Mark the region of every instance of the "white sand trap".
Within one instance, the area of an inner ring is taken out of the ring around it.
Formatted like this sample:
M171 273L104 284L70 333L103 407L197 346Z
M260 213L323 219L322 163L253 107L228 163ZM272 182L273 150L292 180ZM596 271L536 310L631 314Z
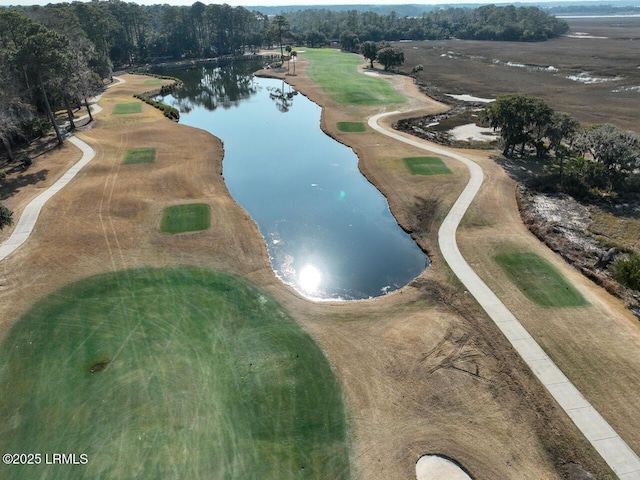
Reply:
M457 140L462 141L472 141L488 142L496 140L498 138L498 134L490 127L480 127L473 123L470 124L462 125L449 130L449 134Z
M470 476L457 465L453 462L443 457L436 455L425 455L420 458L416 464L416 476L417 480L472 480Z
M446 94L446 95L456 99L458 100L472 102L490 103L495 101L495 99L491 99L472 96L467 94L459 95L450 94Z

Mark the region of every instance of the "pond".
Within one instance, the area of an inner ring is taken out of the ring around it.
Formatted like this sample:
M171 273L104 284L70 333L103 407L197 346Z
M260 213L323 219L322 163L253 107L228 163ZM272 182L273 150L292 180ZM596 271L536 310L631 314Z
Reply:
M358 159L353 151L325 134L320 128L321 108L280 80L257 78L251 74L261 66L251 62L239 62L223 67L199 67L162 73L181 78L186 86L162 100L179 109L182 123L209 131L224 142L223 175L231 195L248 213L256 223L265 241L273 270L281 280L310 299L360 299L379 296L402 287L418 276L428 263L428 258L399 226L391 214L385 198L358 170Z

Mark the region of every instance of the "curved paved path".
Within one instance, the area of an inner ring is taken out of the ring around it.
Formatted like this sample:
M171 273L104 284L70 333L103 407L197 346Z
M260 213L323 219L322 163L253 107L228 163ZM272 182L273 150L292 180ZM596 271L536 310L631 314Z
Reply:
M465 164L470 169L470 180L441 225L438 235L438 241L442 254L449 266L510 342L538 378L619 478L625 480L640 480L640 458L613 429L558 368L509 310L468 264L457 247L456 232L460 222L483 182L483 172L479 165L465 157L449 150L426 144L417 139L409 138L387 129L378 124L378 120L385 116L400 113L396 111L375 115L369 119L369 126L375 130L394 139L424 150L455 159Z
M72 143L80 149L82 153L81 159L68 169L56 182L35 198L26 206L14 230L8 239L0 245L0 262L10 255L28 239L34 228L39 215L46 202L71 181L83 167L87 165L95 156L95 152L93 148L85 142L73 136L69 136L66 140ZM94 104L92 114L98 114L102 109L96 104L102 95L98 95L93 100ZM109 88L125 81L117 77L113 77L117 82L105 87ZM85 115L75 120L77 121L89 117Z

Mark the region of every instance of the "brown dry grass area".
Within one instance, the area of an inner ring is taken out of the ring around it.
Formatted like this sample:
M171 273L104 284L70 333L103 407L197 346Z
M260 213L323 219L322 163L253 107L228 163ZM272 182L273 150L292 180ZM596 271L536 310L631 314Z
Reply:
M584 124L613 123L621 128L638 132L640 123L640 111L637 107L640 78L637 56L640 18L605 18L583 19L566 19L570 27L569 35L585 33L598 38L579 38L563 37L544 42L506 42L449 40L399 43L394 44L403 50L406 61L401 70L409 72L414 65L423 64L425 69L420 75L420 79L442 94L468 94L485 98L494 98L502 94L521 93L544 98L555 110L569 113ZM610 81L589 84L567 78L584 74L594 78L606 78ZM544 70L551 66L558 71Z
M640 451L640 419L637 414L640 404L640 324L623 303L586 278L547 248L527 230L520 220L515 199L515 182L493 161L478 155L475 159L485 171L485 184L470 209L470 219L479 219L465 224L458 235L461 250L471 265L477 267L477 272L503 301L567 376L612 426L635 451ZM526 299L492 260L500 252L535 252L557 268L591 303L591 307L555 309L537 307Z
M7 176L0 184L0 202L14 212L13 217L14 221L12 225L0 231L0 243L5 241L12 233L24 209L29 202L52 184L71 166L81 158L81 152L75 146L68 142L61 147L49 147L48 151L32 157L35 162L25 171L19 162L10 163L0 167L0 171L5 172Z
M444 159L457 175L436 177L412 177L400 162L402 157L424 154L367 130L363 135L336 132L336 121L364 121L379 108L338 107L304 75L304 61L298 62L298 76L286 78L309 97L327 107L323 112L322 127L340 141L351 144L360 156L362 172L388 197L392 210L401 223L431 255L433 266L411 285L389 295L372 300L340 303L314 303L300 297L276 279L268 263L265 246L254 223L229 195L221 175L222 145L208 133L167 121L157 110L143 104L141 115L111 115L114 104L133 101L130 94L145 90L144 77L124 76L128 82L108 90L101 101L104 110L93 129L77 135L95 147L98 156L44 208L32 238L0 266L0 336L4 336L11 325L30 304L69 282L101 272L143 266L194 265L225 270L246 276L277 297L321 345L343 386L351 427L355 476L362 479L413 478L416 459L424 453L441 453L455 458L478 478L557 479L571 472L574 462L602 478L614 478L489 321L450 276L437 252L437 226L466 181L466 173L454 162ZM184 202L206 202L212 206L212 227L209 231L179 235L163 235L158 228L163 207ZM127 148L156 147L157 158L154 164L121 165ZM402 84L405 93L418 100L411 82ZM419 103L429 109L443 108L436 103Z

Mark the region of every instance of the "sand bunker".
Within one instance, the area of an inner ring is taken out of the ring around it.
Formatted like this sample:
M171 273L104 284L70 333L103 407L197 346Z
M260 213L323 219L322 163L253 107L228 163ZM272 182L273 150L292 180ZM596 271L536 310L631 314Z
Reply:
M459 466L449 459L436 455L425 455L420 458L416 464L416 476L417 480L472 480L470 476Z
M452 129L448 132L455 140L464 141L471 141L490 142L498 139L498 135L494 130L488 127L480 127L473 123L459 126Z

